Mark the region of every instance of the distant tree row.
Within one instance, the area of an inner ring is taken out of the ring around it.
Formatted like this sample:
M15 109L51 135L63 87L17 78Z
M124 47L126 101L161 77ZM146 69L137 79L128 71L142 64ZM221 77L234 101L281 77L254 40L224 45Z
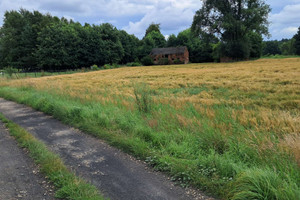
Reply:
M35 70L42 69L46 70L63 69L72 69L86 67L96 64L101 66L107 63L124 63L134 61L137 57L137 50L140 43L139 39L134 36L118 30L110 24L103 24L98 26L86 24L83 26L79 23L75 23L64 18L60 19L52 16L48 14L44 15L37 11L32 12L22 9L19 11L10 11L5 13L3 26L0 30L0 64L2 67L11 66L19 69L30 70Z
M278 40L264 41L263 44L263 56L274 55L300 55L300 26L298 32L298 33L294 35L294 37L290 39L283 39L279 41Z

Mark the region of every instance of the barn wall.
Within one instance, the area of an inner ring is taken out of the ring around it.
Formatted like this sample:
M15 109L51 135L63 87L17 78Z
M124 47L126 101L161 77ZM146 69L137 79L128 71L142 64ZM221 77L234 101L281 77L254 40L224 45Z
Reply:
M163 54L155 55L151 55L151 56L153 60L154 64L159 64L159 60L161 59L168 58L169 64L174 64L174 61L178 59L183 63L185 64L189 63L189 53L187 49L186 49L184 53L185 54L169 54L167 58L167 55Z

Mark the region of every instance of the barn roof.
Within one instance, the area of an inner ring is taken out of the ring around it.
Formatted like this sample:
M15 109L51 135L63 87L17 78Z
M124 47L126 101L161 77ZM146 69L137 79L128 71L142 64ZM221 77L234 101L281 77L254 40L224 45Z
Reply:
M156 48L152 49L151 53L149 54L154 55L159 55L174 54L184 54L187 49L187 47L181 46L183 47L178 47L162 48Z

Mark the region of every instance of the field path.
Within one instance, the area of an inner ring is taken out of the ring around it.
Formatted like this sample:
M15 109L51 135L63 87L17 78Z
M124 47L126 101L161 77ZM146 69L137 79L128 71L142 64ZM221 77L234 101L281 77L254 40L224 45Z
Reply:
M65 125L53 118L26 106L9 101L0 98L0 112L4 114L7 118L18 124L32 134L38 139L45 143L52 151L59 154L67 166L73 170L78 175L82 177L94 185L107 197L113 200L120 199L160 200L167 199L173 200L180 199L212 199L192 190L185 190L175 185L160 173L154 172L147 168L147 165L134 159L128 155L123 153L119 150L108 145L102 141Z
M34 163L24 151L17 146L17 142L13 139L5 128L4 124L0 122L0 188L0 200L15 200L19 199L28 200L55 200L52 186L48 184L47 180L39 173L37 168Z

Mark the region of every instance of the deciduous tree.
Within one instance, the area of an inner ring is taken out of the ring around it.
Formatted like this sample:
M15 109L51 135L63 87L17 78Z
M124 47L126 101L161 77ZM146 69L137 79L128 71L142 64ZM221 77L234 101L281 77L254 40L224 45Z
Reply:
M268 22L267 18L271 8L262 0L207 0L203 1L203 5L201 9L197 11L192 24L192 31L198 34L206 33L216 35L221 41L221 48L223 56L231 57L235 59L247 59L250 55L250 45L249 33L255 32L260 35L268 35Z
M295 39L294 48L295 46L295 51L297 55L300 55L300 26L297 33L293 38Z

